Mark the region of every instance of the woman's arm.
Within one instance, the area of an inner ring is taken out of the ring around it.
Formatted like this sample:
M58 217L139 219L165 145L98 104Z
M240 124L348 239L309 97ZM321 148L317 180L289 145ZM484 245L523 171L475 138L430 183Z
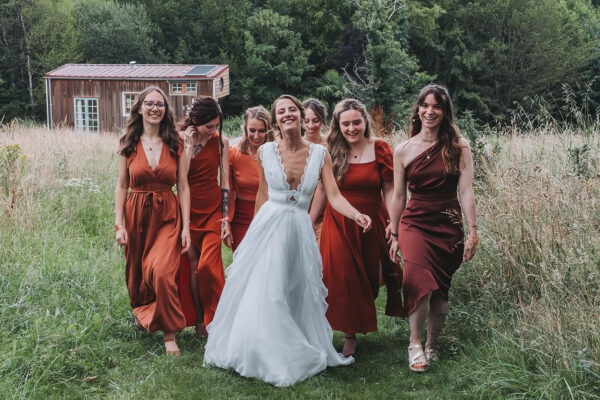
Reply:
M309 216L310 214L312 224L314 225L321 215L322 216L327 203L327 196L324 189L321 179L317 185L314 194L310 210L309 211Z
M338 212L348 218L354 220L357 224L363 228L363 232L366 232L371 229L372 221L368 215L362 214L347 201L341 194L333 176L332 161L328 152L326 152L323 166L321 170L321 180L330 205Z
M123 220L124 214L124 208L128 190L129 180L127 162L127 157L120 155L119 160L118 175L118 179L115 191L115 236L116 240L119 245L128 245L128 235L125 229Z
M472 184L473 180L473 161L469 142L463 138L459 141L462 148L461 158L460 173L458 185L459 199L464 216L468 232L468 237L465 242L463 257L463 261L468 261L474 256L479 242L477 230L476 204L475 202Z
M181 236L182 246L182 250L181 254L184 254L188 252L191 245L190 226L190 192L187 175L188 175L189 165L188 154L185 150L181 152L177 172L177 187L182 217L182 231Z
M260 177L259 186L255 202L255 206L254 215L256 215L263 204L267 201L268 197L268 186L262 165L262 161L260 157L257 157L257 162L259 169Z
M229 143L227 138L223 137L221 142L222 144L222 150L220 156L220 184L222 197L221 208L222 213L221 230L221 238L227 247L231 247L231 234L229 220L229 211L231 200L231 195L229 187Z
M395 262L397 261L399 247L398 240L398 229L401 216L406 206L407 192L407 185L404 164L404 150L406 146L406 142L397 146L394 152L393 162L394 166L394 174L393 189L389 208L390 220L390 233L389 242L390 248L389 252L391 260Z

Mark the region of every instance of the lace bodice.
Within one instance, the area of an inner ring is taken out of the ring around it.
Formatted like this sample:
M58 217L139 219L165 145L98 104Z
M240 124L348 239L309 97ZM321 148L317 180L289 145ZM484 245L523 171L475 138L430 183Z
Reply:
M296 190L291 190L289 185L287 179L276 142L267 142L258 149L268 186L268 191L269 201L289 205L308 211L313 194L317 184L326 151L325 147L315 144L310 144L309 153L300 182Z

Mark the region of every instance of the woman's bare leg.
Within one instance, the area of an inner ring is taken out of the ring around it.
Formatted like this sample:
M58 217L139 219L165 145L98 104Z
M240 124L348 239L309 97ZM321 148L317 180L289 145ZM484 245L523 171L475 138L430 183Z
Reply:
M448 310L448 300L443 297L439 292L433 292L431 299L429 312L427 318L428 323L427 328L427 340L425 349L430 351L437 352L437 339L439 338Z
M429 313L431 296L431 293L430 293L422 298L417 308L408 318L409 319L410 333L409 346L412 350L409 350L409 358L412 359L412 356L421 350L422 342L422 333L425 321ZM417 367L423 364L427 364L424 354L415 360ZM415 348L414 346L419 346L419 348Z
M190 270L190 280L189 284L191 296L193 301L197 319L196 330L196 334L200 336L200 335L204 334L204 329L203 325L204 321L204 311L202 302L199 295L198 284L198 265L200 253L196 247L193 244L187 254ZM201 330L199 333L199 326Z

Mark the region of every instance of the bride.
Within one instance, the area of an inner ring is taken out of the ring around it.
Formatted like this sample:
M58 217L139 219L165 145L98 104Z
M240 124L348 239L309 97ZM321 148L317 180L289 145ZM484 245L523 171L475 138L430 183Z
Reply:
M277 141L264 144L259 149L258 163L261 176L255 209L255 216L244 239L234 254L232 264L226 271L227 279L212 323L207 327L209 334L205 349L204 364L234 370L243 376L261 379L276 386L288 386L323 371L327 366L349 365L355 360L337 353L332 344L332 330L325 316L327 290L322 282L322 263L310 218L307 211L320 176L331 206L367 231L371 228L371 220L367 215L361 214L339 193L332 171L332 161L325 147L305 141L302 137L304 110L300 102L292 95L282 95L273 103L273 117L281 135Z

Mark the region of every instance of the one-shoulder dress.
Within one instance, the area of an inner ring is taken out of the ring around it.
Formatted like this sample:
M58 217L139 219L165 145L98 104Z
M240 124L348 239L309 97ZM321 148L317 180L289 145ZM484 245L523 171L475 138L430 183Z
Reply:
M457 196L458 175L445 174L440 141L411 161L406 167L406 174L410 198L400 220L398 235L399 245L404 264L403 288L405 313L408 315L414 312L423 296L438 290L441 295L447 299L452 277L462 262L464 238L461 209Z
M181 331L185 326L185 318L180 304L178 280L179 272L181 220L179 203L172 189L177 180L177 172L178 162L177 157L171 154L167 145L163 144L159 162L155 169L151 169L140 141L131 155L127 158L130 191L126 200L124 217L125 227L129 237L129 244L124 247L126 262L126 281L133 312L143 327L151 332L160 330L166 333Z
M323 258L324 282L329 291L327 317L333 329L349 333L365 333L377 330L377 319L375 303L383 279L387 287L386 315L403 316L401 290L401 270L389 258L385 237L385 230L389 216L382 195L383 181L393 181L393 160L390 146L384 140L378 140L374 143L376 159L371 163L351 164L343 179L338 185L341 193L359 212L369 215L372 220L373 228L366 233L352 220L343 216L327 205L324 216L321 234L320 250Z
M232 263L227 270L227 280L212 323L207 327L209 334L205 349L204 364L234 370L243 376L257 378L277 386L288 386L320 372L328 366L348 365L354 361L352 357L346 358L336 352L332 344L332 330L325 316L327 290L322 281L322 264L310 218L307 211L320 174L326 150L323 146L311 144L303 175L297 189L291 190L286 178L276 142L268 142L258 149L268 186L268 198L252 221L244 239L234 254Z

